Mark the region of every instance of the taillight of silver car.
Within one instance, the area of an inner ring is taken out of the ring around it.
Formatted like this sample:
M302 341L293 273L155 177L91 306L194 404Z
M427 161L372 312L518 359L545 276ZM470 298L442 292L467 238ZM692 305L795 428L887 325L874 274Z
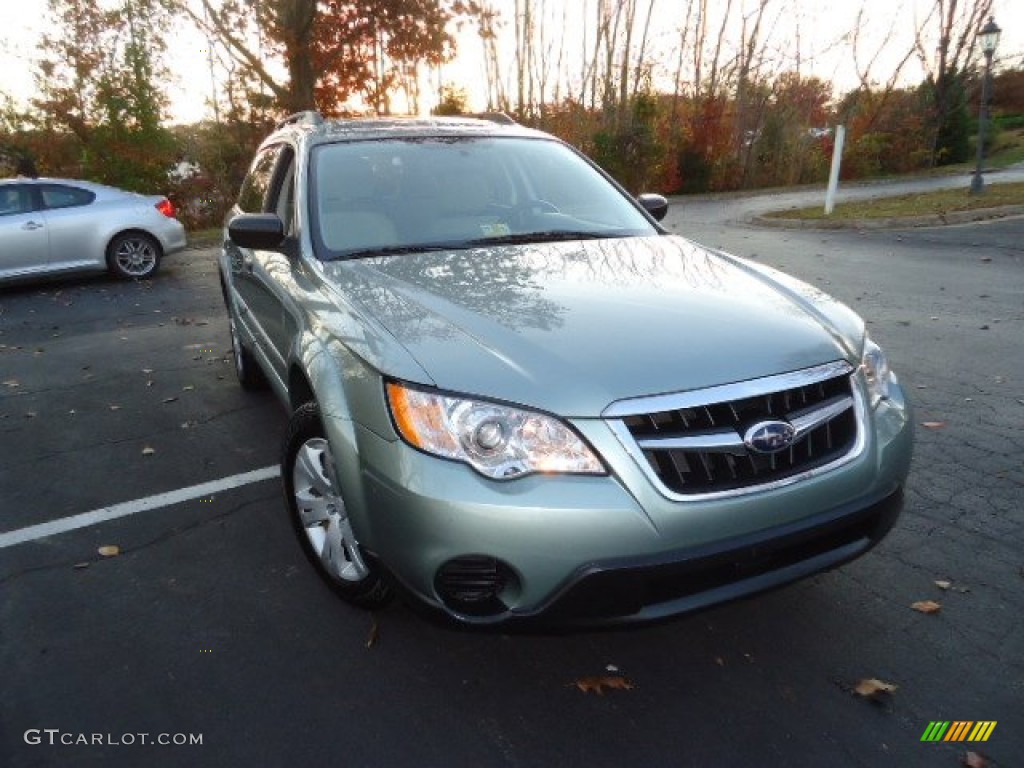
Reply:
M160 213L169 218L175 218L176 214L176 210L174 204L168 199L164 198L154 206Z

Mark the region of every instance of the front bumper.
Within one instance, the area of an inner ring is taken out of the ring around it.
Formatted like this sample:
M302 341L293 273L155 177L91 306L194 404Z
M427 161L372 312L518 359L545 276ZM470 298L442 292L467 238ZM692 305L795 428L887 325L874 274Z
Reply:
M785 486L728 498L680 502L661 495L604 422L595 420L573 422L614 471L610 476L531 476L504 483L487 480L464 465L435 458L355 425L359 468L348 474L349 511L360 542L393 576L401 590L432 610L467 625L530 624L582 625L637 622L662 618L769 589L839 565L868 551L892 526L902 506L902 487L909 469L912 436L908 409L901 397L881 405L868 419L863 450L852 460L835 469ZM473 603L448 590L454 577L460 587L492 586L495 598Z
M576 625L634 623L668 617L765 591L840 565L864 554L882 539L895 523L903 504L902 488L868 506L848 505L807 520L712 545L650 558L629 558L592 564L573 574L565 588L534 613L547 623ZM526 622L534 617L523 614L515 618Z

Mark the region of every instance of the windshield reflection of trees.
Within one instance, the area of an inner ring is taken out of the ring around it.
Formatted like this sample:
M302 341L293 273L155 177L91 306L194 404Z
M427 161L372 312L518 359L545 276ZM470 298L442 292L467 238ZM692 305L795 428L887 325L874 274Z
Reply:
M649 290L714 292L724 295L735 289L736 270L698 247L680 239L659 237L587 241L584 245L568 243L500 247L386 257L328 264L325 269L342 291L399 333L443 338L452 334L451 320L468 311L514 330L552 330L563 325L567 305L559 298L572 293L574 302L591 287L597 303L610 289L642 288Z

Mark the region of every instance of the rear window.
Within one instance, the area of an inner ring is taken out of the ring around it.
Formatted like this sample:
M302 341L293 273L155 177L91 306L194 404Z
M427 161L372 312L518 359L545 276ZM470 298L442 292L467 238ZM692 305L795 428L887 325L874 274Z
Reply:
M45 207L49 209L56 209L85 206L93 202L96 197L95 193L85 189L63 185L43 185L40 190Z

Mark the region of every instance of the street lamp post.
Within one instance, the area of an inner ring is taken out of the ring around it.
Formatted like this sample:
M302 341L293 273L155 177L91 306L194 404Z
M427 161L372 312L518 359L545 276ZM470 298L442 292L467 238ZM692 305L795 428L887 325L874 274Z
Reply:
M989 20L979 32L979 37L986 62L982 83L977 144L977 156L976 169L972 179L970 190L971 194L979 194L983 192L984 184L982 173L986 122L988 111L992 58L1000 36L1001 30L994 22L994 18L990 16Z

